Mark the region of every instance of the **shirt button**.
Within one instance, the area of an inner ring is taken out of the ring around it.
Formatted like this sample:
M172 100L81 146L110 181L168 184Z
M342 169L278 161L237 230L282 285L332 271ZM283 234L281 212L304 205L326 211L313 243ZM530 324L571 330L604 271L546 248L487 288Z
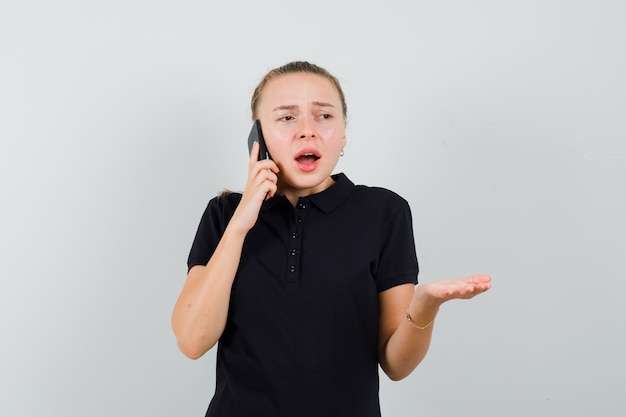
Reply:
M306 204L304 203L299 203L298 206L298 208L302 209L306 209Z
M295 265L291 265L290 267L290 271L291 273L295 272Z
M297 250L296 249L292 249L291 254L293 256L295 256L297 254Z
M298 235L297 234L296 232L293 232L291 236L293 238L291 239L296 239Z

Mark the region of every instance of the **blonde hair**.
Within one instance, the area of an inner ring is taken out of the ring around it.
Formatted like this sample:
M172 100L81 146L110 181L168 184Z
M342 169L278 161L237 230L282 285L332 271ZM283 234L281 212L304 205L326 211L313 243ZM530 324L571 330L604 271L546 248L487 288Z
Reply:
M261 96L266 85L271 80L284 75L295 73L305 73L318 75L328 79L338 92L341 102L344 121L347 120L347 106L344 94L338 79L323 68L305 61L294 61L271 70L265 75L255 89L251 100L252 120L258 119L257 111Z

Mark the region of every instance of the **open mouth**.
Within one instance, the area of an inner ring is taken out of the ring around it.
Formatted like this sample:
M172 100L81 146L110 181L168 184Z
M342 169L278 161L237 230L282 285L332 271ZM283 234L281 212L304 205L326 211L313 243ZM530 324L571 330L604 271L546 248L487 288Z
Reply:
M310 149L303 149L295 158L298 168L303 172L311 172L315 171L318 165L318 161L320 160L321 156L315 149L308 148Z
M301 164L308 165L315 163L315 162L321 158L317 155L312 152L306 152L296 157L296 161Z

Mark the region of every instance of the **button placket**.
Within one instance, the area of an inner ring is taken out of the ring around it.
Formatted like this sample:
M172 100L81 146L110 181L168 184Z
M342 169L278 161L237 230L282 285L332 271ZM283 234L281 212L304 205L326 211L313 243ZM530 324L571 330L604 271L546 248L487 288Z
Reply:
M293 224L290 238L288 272L287 283L297 283L298 279L299 271L300 258L301 230L302 223L308 206L308 202L300 200L295 208L296 208L294 213L295 221Z

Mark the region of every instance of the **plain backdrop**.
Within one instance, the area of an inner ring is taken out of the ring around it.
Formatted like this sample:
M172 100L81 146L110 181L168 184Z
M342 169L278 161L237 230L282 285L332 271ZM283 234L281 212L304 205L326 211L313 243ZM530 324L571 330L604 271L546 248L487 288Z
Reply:
M349 105L348 145L337 169L357 183L389 187L411 202L422 282L486 272L493 276L493 290L475 300L450 302L439 313L430 354L408 379L392 383L381 373L381 399L384 416L623 416L626 412L623 389L626 385L624 282L626 186L626 4L623 0L567 1L286 1L146 1L4 1L0 9L0 416L202 416L214 390L215 351L194 362L179 353L170 326L171 311L186 276L186 258L205 204L223 188L243 190L247 167L246 138L251 125L248 99L264 72L292 60L309 60L327 68L342 81Z

